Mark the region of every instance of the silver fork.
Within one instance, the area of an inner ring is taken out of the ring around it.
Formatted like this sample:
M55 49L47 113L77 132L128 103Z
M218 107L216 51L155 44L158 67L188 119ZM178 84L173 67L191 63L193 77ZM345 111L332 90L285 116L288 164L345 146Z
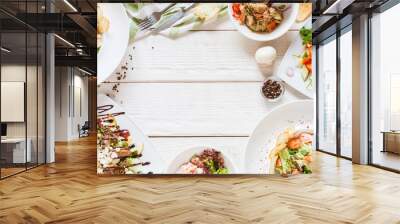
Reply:
M146 30L147 29L153 25L161 18L162 14L176 4L174 3L173 3L166 7L162 10L158 12L154 12L150 15L143 19L138 25L140 31Z

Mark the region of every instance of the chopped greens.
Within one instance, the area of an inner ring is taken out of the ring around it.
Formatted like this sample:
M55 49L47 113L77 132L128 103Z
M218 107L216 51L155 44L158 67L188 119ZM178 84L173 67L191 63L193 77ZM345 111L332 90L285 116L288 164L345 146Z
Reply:
M303 45L310 44L312 41L312 30L304 27L303 26L300 30L300 35L303 41Z

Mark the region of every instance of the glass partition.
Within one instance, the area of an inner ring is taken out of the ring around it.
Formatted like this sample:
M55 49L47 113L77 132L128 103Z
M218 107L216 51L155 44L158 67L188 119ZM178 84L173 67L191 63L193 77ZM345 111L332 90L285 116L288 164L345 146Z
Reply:
M3 177L9 176L22 171L26 170L26 163L31 161L31 153L26 135L27 131L25 107L26 107L27 71L26 59L27 61L26 32L20 32L18 33L2 33L1 38L2 53L1 62L1 118L2 128L1 153L2 168L1 173Z
M45 80L45 63L46 55L45 48L46 40L44 34L13 17L13 14L6 14L0 11L0 49L1 53L0 62L0 88L1 92L0 103L1 138L0 151L0 177L1 179L37 166L37 165L45 163L45 95L46 91ZM1 1L0 7L5 6L10 9L15 9L18 16L23 16L25 12L32 13L37 13L43 10L43 1L32 1L27 3L27 1L19 1L18 3ZM18 24L10 26L11 23Z
M37 99L38 103L37 108L37 148L38 152L37 161L39 165L45 163L46 159L45 129L46 120L46 114L45 110L46 102L45 104L46 94L46 85L45 81L46 81L45 75L46 55L45 48L46 43L45 34L41 33L38 33L38 56L37 73L38 71L37 78Z
M37 49L38 41L38 37L37 33L33 32L29 32L27 35L27 49L28 57L27 66L27 96L26 100L27 105L26 109L27 113L27 144L28 142L27 150L30 151L30 161L28 161L27 166L28 168L33 167L37 165L38 155L38 141L37 137L38 127L38 89L38 65L37 67L38 59L38 47Z
M370 159L372 164L395 170L400 171L400 102L399 98L400 94L400 64L398 58L398 52L400 52L400 45L397 43L400 38L400 33L392 27L398 27L398 21L400 21L400 4L399 4L381 13L374 15L371 19L371 33L372 37L371 50L371 63L372 67L370 84L371 90L370 105L371 103L370 119L371 123L370 128L371 143Z
M348 158L352 158L352 36L351 25L348 31L344 33L340 36L340 140L341 145L340 150L340 155Z
M334 39L318 47L318 106L318 150L336 154L336 134L337 130L336 119L336 76L336 39Z

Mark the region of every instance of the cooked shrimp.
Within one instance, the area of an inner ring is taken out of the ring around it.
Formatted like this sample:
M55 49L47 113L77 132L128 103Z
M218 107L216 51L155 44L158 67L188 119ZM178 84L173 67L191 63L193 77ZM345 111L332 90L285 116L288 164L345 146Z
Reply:
M302 143L300 138L293 138L289 140L287 144L288 148L291 149L297 149L301 146L301 142Z

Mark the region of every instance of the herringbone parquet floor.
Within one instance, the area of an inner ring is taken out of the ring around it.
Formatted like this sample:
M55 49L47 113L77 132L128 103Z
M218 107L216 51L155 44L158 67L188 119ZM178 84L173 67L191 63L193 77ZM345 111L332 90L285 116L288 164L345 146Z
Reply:
M366 166L353 165L348 161L320 153L315 153L314 174L285 178L274 176L243 176L214 178L200 177L96 177L96 151L94 138L88 138L80 141L57 145L57 162L51 165L43 166L19 175L0 181L0 223L129 223L292 223L383 223L400 223L400 175L375 168Z

